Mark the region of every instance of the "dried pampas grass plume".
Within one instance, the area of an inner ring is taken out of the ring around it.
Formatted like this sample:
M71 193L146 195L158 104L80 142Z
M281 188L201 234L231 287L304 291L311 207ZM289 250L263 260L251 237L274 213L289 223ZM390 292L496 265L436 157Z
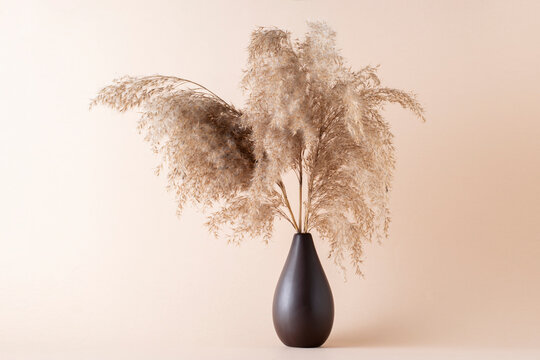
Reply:
M169 76L123 77L101 90L90 106L106 105L121 112L136 108L142 111L138 127L160 158L160 166L167 169L168 188L176 194L179 212L187 201L218 210L211 213L207 225L217 237L225 227L231 227L230 242L238 243L247 237L261 237L267 241L271 236L275 219L279 217L289 222L297 232L317 232L322 239L329 242L332 256L337 264L344 269L347 254L357 273L361 273L362 242L387 237L390 221L388 200L395 160L390 127L381 114L384 104L397 103L423 120L423 110L413 94L381 86L376 67L366 67L358 71L350 70L336 48L335 32L323 23L309 23L309 30L304 40L292 40L289 32L274 28L259 28L252 33L242 85L248 97L245 109L239 110L200 84L184 79ZM297 175L299 190L299 210L293 211L281 176L290 171Z

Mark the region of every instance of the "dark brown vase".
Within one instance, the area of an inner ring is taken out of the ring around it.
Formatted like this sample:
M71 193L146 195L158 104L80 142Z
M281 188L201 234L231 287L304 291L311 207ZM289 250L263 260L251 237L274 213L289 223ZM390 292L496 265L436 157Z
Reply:
M317 254L311 234L307 233L298 233L294 235L290 250L275 291L273 302L273 320L275 329L279 338L285 345L293 347L319 347L326 341L332 329L334 314L333 296L327 279Z

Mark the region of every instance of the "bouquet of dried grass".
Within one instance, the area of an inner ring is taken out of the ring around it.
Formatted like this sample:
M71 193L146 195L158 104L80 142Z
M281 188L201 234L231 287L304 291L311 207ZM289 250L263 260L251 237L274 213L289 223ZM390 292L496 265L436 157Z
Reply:
M290 223L298 233L315 231L330 244L332 258L343 268L346 253L359 274L363 242L388 236L389 217L388 198L394 166L394 149L389 125L380 113L386 103L397 103L423 119L423 110L413 94L381 86L375 67L366 67L358 71L350 71L336 48L334 32L323 23L310 23L305 39L293 41L289 32L273 28L259 28L252 33L247 67L242 84L248 96L246 108L239 110L200 84L184 79L169 76L125 77L102 89L90 105L107 105L121 112L135 108L142 110L139 128L167 169L168 188L176 194L180 211L187 200L217 210L211 213L207 226L217 236L225 225L233 229L229 240L238 244L246 237L262 237L266 242L271 236L275 219L281 217ZM299 208L296 214L291 207L282 176L291 170L297 175L299 190Z

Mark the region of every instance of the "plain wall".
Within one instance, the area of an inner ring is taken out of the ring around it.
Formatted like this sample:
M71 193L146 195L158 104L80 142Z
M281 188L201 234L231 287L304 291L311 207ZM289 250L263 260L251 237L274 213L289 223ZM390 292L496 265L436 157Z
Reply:
M366 244L362 279L349 270L347 283L327 255L328 247L315 236L316 244L334 293L337 314L328 346L540 347L540 97L540 1L199 1L1 1L0 13L0 353L18 354L61 350L103 353L125 349L136 352L204 346L263 347L281 346L271 323L272 295L294 232L288 223L280 222L269 245L255 240L236 247L210 237L203 225L205 218L197 209L187 208L181 218L176 217L174 197L165 191L165 178L153 175L157 160L136 130L137 112L122 115L101 107L89 112L88 103L100 88L121 75L168 74L196 80L240 107L245 101L239 85L251 31L258 26L278 26L301 38L307 29L306 20L324 20L337 31L338 46L352 68L379 64L383 84L416 92L427 110L425 125L398 107L390 106L385 112L395 135L397 166L391 205L393 216L390 238L381 245Z

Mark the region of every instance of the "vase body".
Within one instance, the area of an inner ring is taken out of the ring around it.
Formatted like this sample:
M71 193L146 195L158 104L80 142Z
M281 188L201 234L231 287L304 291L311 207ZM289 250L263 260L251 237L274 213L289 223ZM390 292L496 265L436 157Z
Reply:
M322 345L328 337L332 328L334 316L334 307L332 293L327 279L317 254L311 234L307 233L298 233L294 235L290 250L275 291L273 302L273 320L275 329L278 336L285 345L293 347L317 347Z

